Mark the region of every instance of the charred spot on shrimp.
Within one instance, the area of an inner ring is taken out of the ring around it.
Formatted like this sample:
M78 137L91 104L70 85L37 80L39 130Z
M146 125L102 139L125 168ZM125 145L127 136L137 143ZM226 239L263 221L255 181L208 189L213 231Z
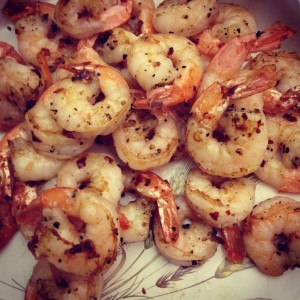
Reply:
M288 246L290 241L289 237L282 233L278 234L275 234L273 241L274 245L275 245L277 250L276 253L277 255L281 255L281 252L287 252L289 251L289 247Z

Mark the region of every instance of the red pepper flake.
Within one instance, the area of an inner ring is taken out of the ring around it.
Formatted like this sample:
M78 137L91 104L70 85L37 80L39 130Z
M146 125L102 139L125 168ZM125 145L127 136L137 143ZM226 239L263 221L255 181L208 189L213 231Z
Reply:
M231 211L229 210L227 210L226 213L227 215L231 215Z
M214 213L210 213L211 218L215 220L218 220L219 212L212 212Z
M128 230L130 227L130 222L127 218L124 213L120 213L120 211L118 215L119 217L119 223L122 230Z

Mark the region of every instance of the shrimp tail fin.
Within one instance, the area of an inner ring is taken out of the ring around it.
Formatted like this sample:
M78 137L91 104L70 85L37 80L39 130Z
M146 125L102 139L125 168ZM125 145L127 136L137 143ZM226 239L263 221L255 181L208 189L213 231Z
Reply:
M233 263L240 264L246 256L246 252L242 234L240 229L238 225L236 224L231 226L225 227L221 229L221 234L223 242L224 247L227 252L227 258Z
M280 48L281 44L282 41L288 38L289 38L297 32L293 29L285 25L280 22L276 22L271 28L262 33L258 32L257 34L258 38L254 40L251 46L251 52L268 51Z

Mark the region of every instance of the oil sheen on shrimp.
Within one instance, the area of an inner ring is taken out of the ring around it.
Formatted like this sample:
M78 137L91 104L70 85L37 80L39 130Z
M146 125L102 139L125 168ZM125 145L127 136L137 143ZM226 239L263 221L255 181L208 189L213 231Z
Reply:
M233 104L229 105L229 98L224 97L224 89L216 84L212 84L209 88L202 93L193 106L191 112L191 116L188 121L186 145L188 153L203 171L209 174L213 175L233 178L244 176L258 169L263 158L268 142L266 120L264 113L259 109L247 109L247 107L238 107Z
M127 115L126 119L117 130L113 132L114 145L118 154L119 158L131 168L135 170L146 170L159 167L169 162L177 148L178 144L178 133L175 119L171 113L158 112L154 113L144 110L133 110Z
M106 135L112 132L121 124L130 108L131 104L131 98L129 88L123 77L111 67L99 66L78 66L73 77L60 80L54 83L43 95L43 103L46 107L59 126L68 131L81 138L95 138L98 134Z
M123 169L124 181L124 187L126 191L134 192L140 196L148 200L156 203L156 205L164 239L167 244L178 239L179 222L178 217L173 191L168 181L164 179L152 172L148 171L135 171Z
M163 237L159 218L155 217L153 230L154 232L155 243L158 250L168 261L175 264L184 266L197 265L201 265L214 255L217 249L218 245L213 239L213 228L206 224L196 217L186 203L184 198L180 197L176 197L176 204L180 222L178 239L169 243L166 243Z
M239 223L246 218L251 211L254 204L255 196L255 183L251 179L245 178L238 178L230 180L209 175L204 173L198 169L194 169L189 172L185 188L186 201L196 215L207 223L215 227L220 228Z
M102 291L103 281L102 274L100 273L94 276L85 276L77 275L62 271L51 265L45 258L41 258L33 268L32 274L28 282L26 287L24 300L34 300L55 299L68 300L99 299Z
M153 16L153 26L157 32L166 34L171 33L188 37L200 33L204 30L209 27L216 18L218 14L218 4L216 0L194 0L190 1L184 0L163 0L158 6L155 10Z
M274 88L268 90L263 93L264 103L264 111L267 113L272 114L285 111L299 103L300 99L300 58L296 53L284 51L280 51L276 52L263 52L261 53L250 61L249 67L255 69L259 69L266 65L271 64L276 65L277 71L280 76L278 83Z
M244 231L244 240L247 254L253 261L258 269L265 274L272 276L279 276L289 269L293 269L299 267L300 247L299 243L300 239L300 203L292 198L279 196L265 200L257 205L249 216Z
M272 186L280 192L287 192L298 193L300 189L299 146L300 139L299 112L296 110L291 110L273 115L267 115L268 139L268 145L259 168L256 170L255 174L264 182Z
M92 189L94 193L95 193L111 202L116 207L121 196L121 194L124 188L123 183L123 176L121 170L111 156L107 154L88 152L90 153L84 153L71 160L66 161L59 170L57 174L57 187L87 188Z
M130 18L132 9L132 0L126 0L122 1L118 0L112 1L101 1L73 0L69 1L59 0L55 7L55 20L59 26L71 36L79 39L88 37L97 33L107 31L119 26L124 23Z
M77 138L72 133L65 130L60 126L56 122L46 107L43 102L44 97L49 97L53 90L50 87L41 97L39 101L26 113L25 117L26 125L31 135L30 139L34 148L38 151L47 156L59 159L69 159L74 157L91 147L95 140L91 138Z
M195 94L200 85L203 73L203 62L198 50L194 44L186 38L172 34L144 34L137 39L130 48L129 54L127 58L127 62L128 70L147 94L145 98L135 103L136 108L147 108L163 106L171 106L191 99Z
M211 56L215 55L217 51L221 48L223 44L235 37L243 36L252 33L256 32L256 22L255 17L250 11L243 7L232 3L220 3L218 7L220 12L210 28L206 29L199 35L197 35L191 38L196 41L197 45L200 51Z
M31 224L32 232L28 242L28 247L36 259L45 258L57 268L66 272L86 276L95 275L107 269L112 264L116 257L119 243L119 225L117 213L115 207L107 200L99 196L89 189L77 190L79 189L59 187L46 190L40 193L39 197L30 203L19 216L19 220Z

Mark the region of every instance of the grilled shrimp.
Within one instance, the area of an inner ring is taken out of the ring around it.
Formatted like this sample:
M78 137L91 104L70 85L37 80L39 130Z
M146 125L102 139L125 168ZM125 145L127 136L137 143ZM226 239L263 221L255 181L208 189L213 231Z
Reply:
M128 85L121 75L112 68L98 65L94 66L93 65L87 66L82 65L75 68L73 77L60 80L54 83L46 92L40 100L50 113L52 117L63 129L73 133L76 136L82 138L95 138L98 134L106 135L112 132L121 124L130 108L131 104L131 98Z
M195 94L200 85L203 73L203 62L198 50L194 44L184 37L171 34L146 34L139 37L130 48L129 54L127 58L127 65L129 71L146 93L146 96L139 99L134 103L137 108L150 108L162 106L171 106L185 101L189 101Z
M94 139L88 138L76 138L72 133L65 130L60 126L56 122L50 114L50 113L43 103L43 99L53 92L53 88L49 88L41 97L39 101L26 113L25 118L26 124L31 134L30 138L32 142L33 147L43 154L53 158L64 159L73 158L89 148L94 143Z
M27 284L25 292L25 300L34 300L55 299L67 300L69 299L80 300L87 299L85 300L99 299L102 291L103 280L101 272L94 276L81 276L65 272L58 269L49 263L46 259L42 258L36 264L33 269L31 277Z
M256 21L254 15L250 11L245 8L235 4L231 3L220 3L218 7L219 9L219 13L217 17L214 21L211 27L205 30L201 33L191 38L195 40L198 48L201 52L211 56L215 55L218 50L222 47L223 43L227 42L231 39L235 37L243 36L248 34L256 32Z
M267 115L268 141L268 145L259 168L254 173L264 182L272 186L281 192L290 192L298 193L300 189L299 146L300 137L299 114L296 110L292 110L272 115Z
M153 227L155 243L158 250L166 259L172 263L184 266L195 265L200 265L206 262L211 257L214 255L217 249L218 245L213 239L213 228L206 224L196 217L186 203L184 198L178 197L176 199L176 204L178 211L179 219L180 223L178 237L177 241L171 241L170 243L166 243L163 236L160 222L156 215L154 222L154 229Z
M97 33L107 31L119 26L124 23L130 18L132 10L132 0L128 0L122 1L118 0L112 1L99 1L77 0L73 0L69 1L59 0L55 7L55 14L54 16L55 20L60 27L71 36L79 39L89 37Z
M39 196L26 207L19 216L19 220L31 225L32 231L28 243L28 247L36 259L45 258L58 269L71 273L79 275L88 276L95 275L107 269L116 258L119 241L119 228L117 212L114 206L107 200L100 197L91 190L87 189L80 190L72 188L59 187L45 190L40 193Z
M300 100L300 60L299 56L295 53L283 51L278 52L263 52L261 53L250 61L249 67L253 69L259 69L266 65L272 64L276 65L280 78L276 87L270 89L263 92L264 106L264 110L266 113L273 114L285 111L294 106L298 104Z
M57 186L77 188L91 188L95 193L111 202L116 207L123 191L123 178L121 170L112 157L106 154L88 152L80 155L71 160L66 161L59 170L57 174Z
M186 145L188 153L203 171L212 175L234 178L244 176L257 170L261 163L266 149L268 140L267 135L266 117L261 109L249 109L247 107L240 107L229 102L235 98L234 93L227 97L226 94L226 88L220 84L214 83L205 90L196 101L191 110L191 115L188 121ZM250 87L252 83L246 80L245 89L240 84L241 90L237 87L237 98L244 98L241 94L249 94L259 92L260 88L265 89L275 85L277 79L269 78L263 78L267 74L262 74L261 82L254 82L261 76L254 74L253 87Z
M176 206L172 189L169 183L156 174L149 171L143 171L137 172L135 171L123 170L124 178L124 185L125 191L135 192L139 195L149 200L157 203L157 208L160 222L165 242L169 243L172 241L176 241L178 237L179 223Z
M198 169L194 169L189 172L185 188L186 201L197 216L212 226L219 228L230 226L237 224L244 220L252 210L255 198L255 184L251 179L245 178L238 178L230 180L209 175L204 173Z
M23 121L25 112L33 106L44 89L44 84L41 78L39 71L33 67L25 65L25 64L13 47L3 42L0 42L0 74L1 78L0 85L0 105L1 109L0 124L0 129L6 131L10 129Z
M278 196L273 198L265 200L257 205L249 216L244 231L244 240L247 254L253 261L258 269L265 274L272 276L281 276L288 268L293 269L299 265L300 216L300 202L287 197Z
M169 162L177 148L178 144L178 133L175 120L171 113L166 113L154 112L150 113L144 110L132 110L127 116L125 121L121 125L112 135L114 140L114 144L119 158L131 168L135 170L147 170L159 167Z
M153 26L157 32L166 34L171 33L188 37L200 33L212 24L218 15L218 4L216 0L194 0L190 1L184 0L163 0L154 11L153 20Z

